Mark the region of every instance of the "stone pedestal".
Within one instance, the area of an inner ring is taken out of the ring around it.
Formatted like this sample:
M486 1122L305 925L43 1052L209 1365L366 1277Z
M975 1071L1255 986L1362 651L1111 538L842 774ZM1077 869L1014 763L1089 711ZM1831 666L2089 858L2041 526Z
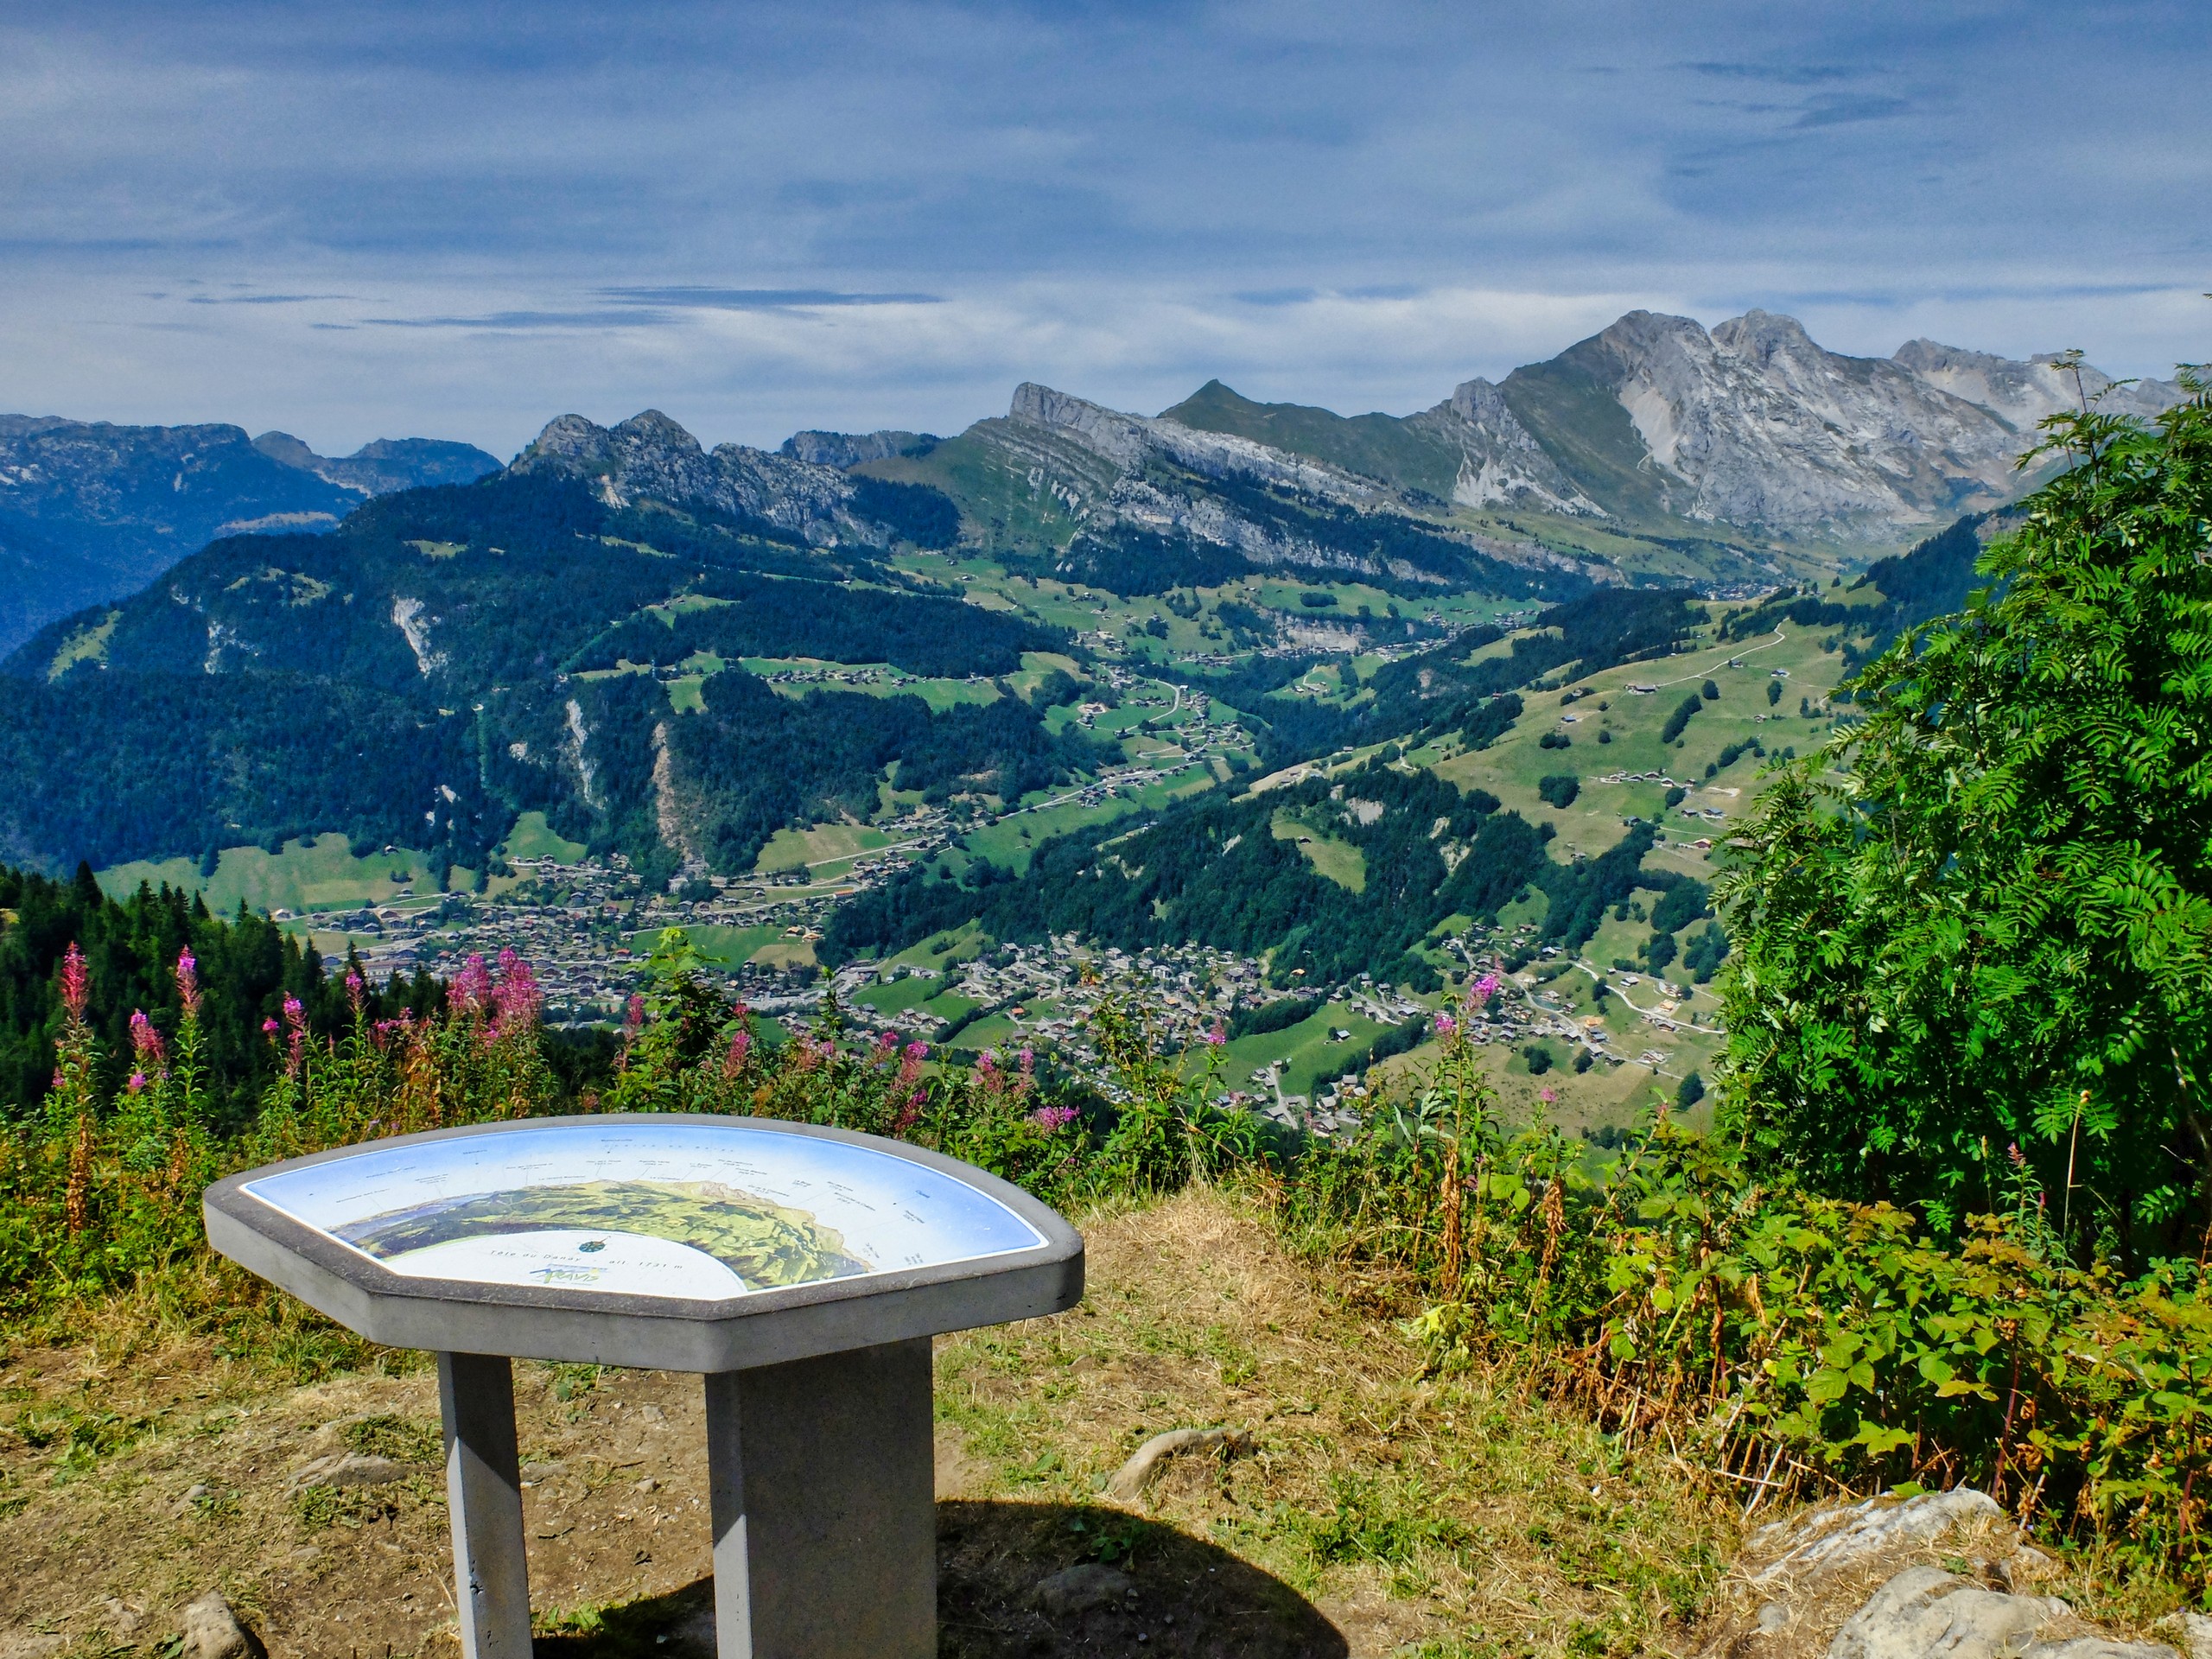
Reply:
M440 1352L437 1360L451 1532L454 1554L456 1617L464 1659L531 1659L532 1649L524 1534L510 1359L502 1357Z
M931 1343L924 1338L705 1377L718 1650L722 1659L929 1659L937 1652L934 1486Z
M704 1377L717 1640L720 1659L931 1659L937 1650L933 1427L930 1339L919 1338ZM530 1659L531 1649L526 1552L510 1363L506 1358L442 1352L438 1357L461 1641L465 1659Z
M1082 1298L1083 1240L1060 1217L1008 1183L936 1153L831 1127L715 1116L646 1114L498 1122L333 1149L226 1178L204 1194L203 1213L213 1247L373 1342L437 1353L461 1649L466 1659L531 1659L529 1594L511 1362L516 1357L694 1373L705 1377L719 1651L727 1659L930 1659L937 1651L931 1337L1061 1312ZM745 1224L725 1235L709 1224L702 1246L696 1206L708 1202Z

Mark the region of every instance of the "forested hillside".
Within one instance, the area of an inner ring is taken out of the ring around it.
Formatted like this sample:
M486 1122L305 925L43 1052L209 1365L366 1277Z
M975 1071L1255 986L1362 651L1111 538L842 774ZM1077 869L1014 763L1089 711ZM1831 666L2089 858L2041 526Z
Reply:
M0 683L0 764L26 785L0 810L0 851L22 861L115 862L341 830L360 843L426 847L439 861L479 871L519 810L544 810L564 834L664 872L689 855L720 868L742 869L779 826L875 805L874 785L897 762L899 787L927 791L973 773L1034 787L1088 759L1082 742L1046 735L1041 713L1020 700L935 713L922 700L821 693L796 702L770 696L734 659L782 655L887 662L923 676L1002 675L1061 636L1019 618L968 604L887 563L880 548L818 548L771 521L649 502L612 507L582 483L555 474L405 493L367 504L331 536L246 536L217 541L134 599L53 626L10 658ZM680 721L654 666L702 658L714 686ZM681 800L681 833L663 833L664 802Z

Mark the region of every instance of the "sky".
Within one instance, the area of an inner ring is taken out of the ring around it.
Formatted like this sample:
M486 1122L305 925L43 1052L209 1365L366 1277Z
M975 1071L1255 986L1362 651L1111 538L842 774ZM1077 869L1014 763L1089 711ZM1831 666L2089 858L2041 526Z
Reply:
M71 4L0 9L0 410L131 423L231 422L342 453L379 435L465 438L507 458L563 411L608 422L656 406L711 442L776 443L796 429L953 430L1003 409L1023 378L1150 414L1217 376L1250 397L1404 414L1561 349L1638 306L1716 322L1754 306L1796 315L1831 349L1884 355L1916 334L2012 356L2079 346L2111 373L2157 374L2212 356L2212 26L2199 0L2064 3L620 3Z

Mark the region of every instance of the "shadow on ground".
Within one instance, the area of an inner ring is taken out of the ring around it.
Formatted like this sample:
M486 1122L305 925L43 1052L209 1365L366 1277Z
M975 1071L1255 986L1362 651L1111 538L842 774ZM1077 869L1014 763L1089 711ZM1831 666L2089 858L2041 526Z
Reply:
M939 1653L944 1659L1027 1659L1135 1651L1198 1659L1344 1659L1349 1646L1336 1625L1290 1586L1200 1538L1120 1510L1082 1505L947 1500L938 1504ZM712 1654L711 1580L702 1580L671 1594L601 1610L595 1630L538 1637L536 1659L701 1659ZM1093 1572L1060 1581L1052 1597L1040 1598L1038 1586L1065 1569L1090 1564L1112 1567L1127 1583Z

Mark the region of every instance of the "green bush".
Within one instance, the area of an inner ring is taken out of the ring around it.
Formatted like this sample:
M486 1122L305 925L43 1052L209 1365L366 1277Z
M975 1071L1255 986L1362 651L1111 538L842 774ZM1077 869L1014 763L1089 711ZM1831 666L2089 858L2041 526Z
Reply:
M1685 698L1669 715L1662 730L1661 738L1662 744L1672 744L1681 736L1688 723L1703 708L1703 701L1699 696L1692 695Z
M1577 798L1580 790L1579 778L1572 774L1547 775L1539 780L1538 795L1548 804L1557 809L1565 809Z
M2078 1260L2115 1260L2136 1272L2165 1255L2196 1256L2212 1217L2212 1144L2202 1101L2212 1075L2212 575L2203 527L2212 518L2212 395L2192 372L2188 399L2151 426L2089 412L2052 420L2046 449L2073 464L2022 503L2016 531L1990 543L1979 568L1997 587L1902 639L1847 684L1859 718L1769 786L1722 891L1735 963L1722 982L1729 1039L1726 1121L1761 1162L1839 1195L1916 1205L1943 1225L1989 1204L2011 1147L2033 1165Z

